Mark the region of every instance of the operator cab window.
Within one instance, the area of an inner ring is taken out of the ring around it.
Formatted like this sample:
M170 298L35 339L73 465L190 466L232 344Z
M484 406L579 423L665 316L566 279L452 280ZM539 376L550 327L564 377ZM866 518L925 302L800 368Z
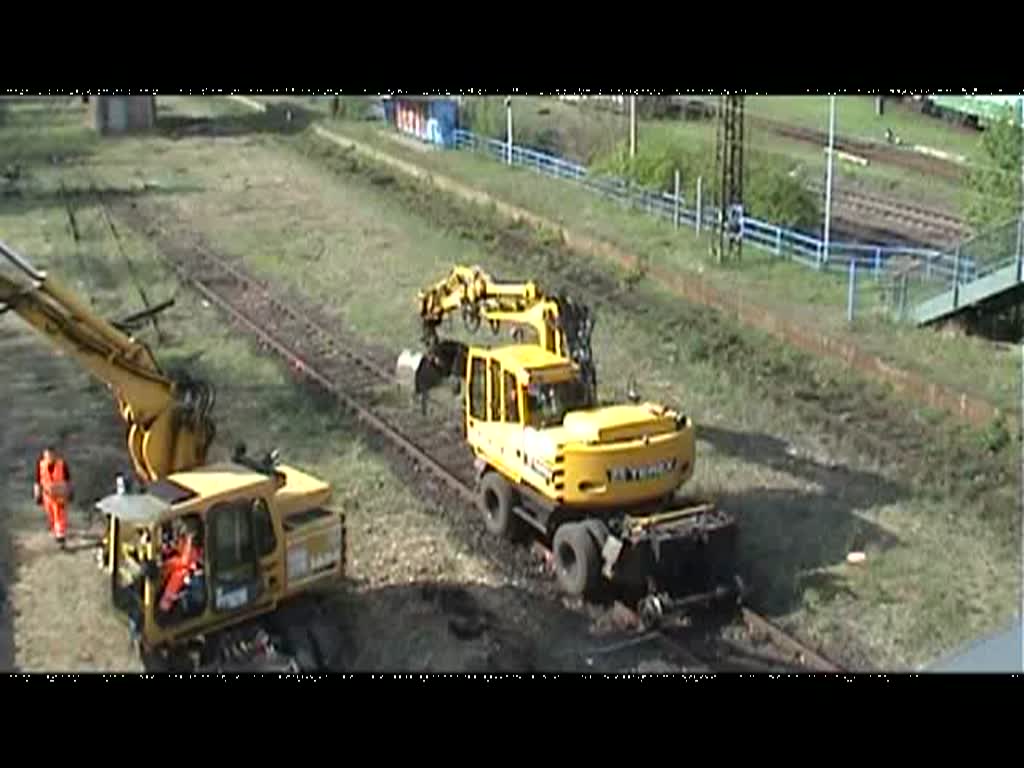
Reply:
M145 581L143 566L145 558L145 551L149 543L149 533L145 528L132 526L116 519L113 524L115 527L114 540L117 550L113 580L113 600L115 608L125 613L136 627L142 627Z
M590 407L586 389L579 379L572 379L551 383L531 383L526 391L527 416L529 425L537 429L560 426L566 414L572 411L584 409Z
M502 418L501 379L501 365L493 359L490 363L490 418L492 422L500 422Z
M516 378L514 374L507 372L504 375L505 411L505 421L509 423L520 423L518 391L518 386Z
M470 414L472 418L483 420L487 418L486 397L486 362L484 358L476 357L472 359L471 365L469 391L470 397Z
M260 498L253 503L253 518L256 550L260 558L273 554L277 544L275 534L268 504L264 499Z
M264 544L259 522L258 505L251 499L241 499L214 505L209 511L211 530L212 569L211 580L215 609L219 611L229 611L243 608L259 598L262 592L259 561Z

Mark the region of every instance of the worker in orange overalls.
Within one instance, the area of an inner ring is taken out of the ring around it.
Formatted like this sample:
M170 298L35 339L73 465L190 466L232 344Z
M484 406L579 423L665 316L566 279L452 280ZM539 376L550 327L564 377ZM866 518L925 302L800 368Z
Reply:
M67 503L72 497L71 475L67 463L60 457L52 446L47 446L37 464L33 493L35 502L46 510L50 531L60 547L64 549L67 526Z
M175 545L165 558L163 566L164 589L159 605L160 610L165 613L170 612L181 595L182 589L188 582L193 574L201 567L202 559L202 548L196 540L196 532L188 527L179 538Z

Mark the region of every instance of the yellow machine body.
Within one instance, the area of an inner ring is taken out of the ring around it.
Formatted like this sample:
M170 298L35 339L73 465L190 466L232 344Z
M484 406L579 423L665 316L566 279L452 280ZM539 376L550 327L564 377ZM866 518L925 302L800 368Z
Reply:
M104 566L110 578L113 603L119 616L127 622L145 650L172 647L276 610L281 601L342 578L345 570L346 537L344 515L324 507L331 494L331 486L291 466L278 466L269 474L229 461L171 475L140 493L114 494L99 501L96 508L106 516L107 534ZM201 565L172 611L162 610L160 603L166 584L169 547L184 524L202 548Z
M471 347L467 359L465 398L466 436L474 454L514 482L530 486L555 504L595 508L623 508L663 499L692 477L695 454L694 426L691 421L658 404L648 402L589 407L585 400L577 366L536 346L512 345L492 349Z

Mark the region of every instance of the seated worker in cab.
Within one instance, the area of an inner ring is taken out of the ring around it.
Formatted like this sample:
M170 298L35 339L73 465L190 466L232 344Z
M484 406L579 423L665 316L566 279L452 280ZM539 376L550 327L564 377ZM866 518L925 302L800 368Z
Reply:
M186 520L177 524L177 535L172 537L172 542L164 545L162 574L164 585L159 605L161 613L168 614L179 604L185 613L191 613L193 608L200 610L203 602L202 583L203 557L202 540L198 521Z

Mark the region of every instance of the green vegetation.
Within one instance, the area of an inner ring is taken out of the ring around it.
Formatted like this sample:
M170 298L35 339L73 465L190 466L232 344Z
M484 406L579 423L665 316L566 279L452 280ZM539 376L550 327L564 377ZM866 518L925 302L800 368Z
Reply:
M543 149L587 165L608 158L628 136L628 120L625 115L598 108L573 105L552 98L517 97L513 100L515 142ZM903 195L917 202L955 210L961 198L961 184L943 179L925 178L915 171L893 166L873 164L867 167L851 164L841 158L836 167L837 183L894 196ZM746 129L746 155L748 166L763 162L805 179L823 180L825 171L823 147L778 135L766 127L748 122ZM698 119L644 119L641 114L638 118L638 151L643 152L646 144L683 146L699 155L714 156L715 121ZM478 133L500 139L505 137L505 113L502 99L498 97L478 97L463 101L467 127ZM760 99L780 99L782 117L771 111L763 116L785 119L785 109L794 109L793 123L804 124L819 110L823 125L807 126L827 130L828 105L818 97L748 97L747 113L759 115L763 105ZM952 130L941 122L901 110L891 110L892 116L903 115L910 125L920 125L925 133L939 138ZM861 114L866 100L860 97L849 97L854 107L852 115L863 121L871 119ZM977 146L978 136L968 133L960 139ZM837 110L841 116L851 103L840 98ZM748 171L748 188L757 183ZM686 182L691 191L695 175ZM879 139L884 129L885 123L879 126Z
M166 234L202 232L214 248L235 254L276 283L323 302L342 329L391 351L416 343L418 336L412 301L418 289L457 262L479 263L500 274L537 276L554 289L569 288L600 313L595 346L605 393L612 397L631 376L639 374L645 396L683 405L700 420L703 437L697 483L743 517L745 558L762 606L855 663L914 664L1000 621L1015 598L1016 553L1006 498L1013 446L994 454L978 453L979 439L974 432L924 423L926 412L908 408L834 364L819 362L698 307L686 305L667 289L644 280L629 286L620 269L566 252L557 241L505 224L483 209L454 203L443 194L366 163L313 137L256 133L242 141L198 139L176 143L172 154L138 152L138 146L125 142L107 162L111 179L134 172L159 177L173 167L187 167L184 177L204 191L154 209ZM844 555L854 547L869 551L868 568L848 566ZM494 172L494 163L487 166L492 176L517 177L525 195L536 175ZM415 153L424 162L466 158L446 153ZM665 259L676 249L666 240L657 253ZM570 187L552 182L564 198Z
M978 134L970 130L955 127L942 120L918 113L913 105L891 97L886 99L882 117L876 114L875 96L836 96L836 132L841 135L868 141L884 142L886 128L890 128L904 145L922 145L970 158L978 148ZM772 96L747 96L746 111L750 116L759 116L824 132L828 130L829 97L824 95Z
M894 300L884 274L879 281L864 273L859 276L857 322L852 330L846 323L847 278L844 274L819 273L763 250L745 247L742 265L720 268L710 259L707 239L684 227L675 232L669 222L644 215L564 180L550 178L524 168L508 168L471 152L419 152L391 139L389 133L369 124L334 122L331 128L436 174L447 176L563 225L575 233L610 243L660 266L685 273L697 273L714 287L733 295L749 297L751 302L839 339L849 339L894 366L909 369L951 387L980 396L1011 412L1019 407L1019 362L1015 356L977 337L940 335L934 332L896 326L881 317L883 307ZM685 196L693 200L695 179L685 185ZM976 375L978 369L988 372L983 378Z
M412 492L401 475L358 435L355 424L336 408L316 398L290 378L284 367L258 350L176 279L145 238L119 225L124 256L110 233L95 195L84 191L94 184L107 188L108 201L133 194L140 206L155 198L158 206L188 206L207 182L195 167L207 159L194 154L194 141L147 137L101 142L90 137L77 110L1 106L0 147L21 146L23 154L10 155L26 172L0 194L0 238L40 268L49 270L105 317L120 317L142 308L140 284L153 303L173 296L175 305L160 316L161 340L148 324L138 334L168 368L182 364L217 387L216 416L219 428L212 459L223 460L239 439L255 450L279 448L283 459L329 480L335 489L332 505L346 512L350 546L349 573L356 590L346 595L350 642L356 643L363 668L378 669L377 662L434 670L439 660L459 670L458 647L438 631L433 649L407 640L430 615L411 588L404 605L391 598L387 623L371 621L379 610L370 596L377 589L416 581L486 584L497 580L484 554L469 550L445 519ZM45 441L57 440L74 469L78 503L71 513L71 548L85 527L88 504L113 490L113 477L127 462L123 428L107 390L10 312L0 318L0 360L7 408L0 434L0 485L6 505L0 519L0 582L9 600L0 616L0 671L137 670L126 630L107 609L109 597L86 542L71 555L55 555L30 496L32 463ZM165 117L191 118L216 112L216 99L198 99L187 110L174 100L160 108ZM86 148L72 167L54 163L39 149L63 145ZM73 240L66 209L56 193L60 183L83 192L72 199L80 240ZM220 185L239 168L232 159L209 163ZM142 193L138 178L165 180L166 187ZM67 407L40 407L40 392Z
M1004 223L1020 215L1022 195L1021 180L1023 132L1020 125L1016 123L1014 111L1010 106L1003 110L1003 119L991 123L984 133L981 144L982 150L980 161L970 171L966 193L966 218L979 231Z
M936 590L947 591L951 574L943 563L929 563L945 539L976 550L978 530L955 532L942 521L955 509L975 509L988 526L1013 540L1014 512L1010 496L997 489L1013 471L1012 451L977 456L970 430L920 429L912 412L832 365L822 364L705 311L682 304L669 291L646 282L629 288L607 266L571 255L551 241L503 224L483 210L465 206L317 142L298 146L318 167L332 167L349 198L367 196L393 221L382 236L390 243L387 259L396 259L421 280L440 273L453 260L484 264L500 274L538 275L554 289L568 289L597 307L600 319L595 348L607 392L641 370L645 396L681 403L699 417L706 440L698 482L743 516L746 562L758 587L759 604L788 616L803 630L833 646L846 644L850 653L900 663L917 656L910 643L931 644L928 634L949 637L945 620L950 598L939 598ZM375 291L373 332L394 348L410 337L393 322L403 305L402 296L393 296ZM914 617L892 618L888 604L874 608L874 599L890 592L902 573L915 573L913 590L925 597L925 606L912 598ZM847 550L864 545L879 562L862 576L841 563ZM347 260L336 265L336 276L321 274L320 296L330 302L353 267ZM1016 562L1009 548L998 555L991 540L983 560L986 568L1006 557L1003 567L1012 571ZM820 458L790 462L783 458L785 441ZM975 607L989 600L972 586L970 595L951 599ZM400 254L400 233L415 233L416 247ZM842 466L833 477L823 466L831 460ZM427 236L424 226L451 234ZM793 398L794 388L814 399ZM857 621L852 640L846 622ZM266 266L287 280L280 267ZM971 577L978 586L989 577ZM370 220L380 227L380 213Z
M663 191L672 191L676 170L688 184L699 177L709 180L715 178L713 155L682 140L662 133L648 139L638 147L636 157L630 158L628 142L622 142L610 153L599 156L591 167L593 173L628 179L642 186ZM817 231L822 216L817 197L805 188L797 176L789 174L788 163L774 156L756 155L746 168L745 207L749 214L773 223L812 232Z

